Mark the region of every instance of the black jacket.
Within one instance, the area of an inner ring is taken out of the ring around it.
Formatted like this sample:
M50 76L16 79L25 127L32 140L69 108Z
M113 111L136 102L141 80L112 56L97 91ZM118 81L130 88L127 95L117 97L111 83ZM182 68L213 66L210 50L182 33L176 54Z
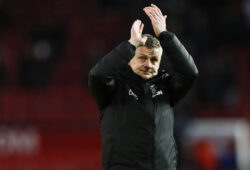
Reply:
M92 69L89 74L89 84L91 93L97 104L101 112L100 122L101 126L103 162L104 170L175 170L177 161L176 154L176 147L173 135L174 119L173 106L185 95L192 85L198 74L197 69L192 58L174 34L169 32L162 32L159 37L162 47L172 65L172 75L163 71L158 73L158 75L148 80L144 80L133 72L127 64L134 55L136 49L127 41L123 42L114 49L97 63Z

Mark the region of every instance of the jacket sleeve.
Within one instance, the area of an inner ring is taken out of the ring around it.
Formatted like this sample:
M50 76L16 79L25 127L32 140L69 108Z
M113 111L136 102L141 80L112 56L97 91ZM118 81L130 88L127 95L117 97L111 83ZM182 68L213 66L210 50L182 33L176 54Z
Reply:
M161 43L162 47L164 51L167 55L167 59L171 66L170 75L167 79L167 84L169 91L171 99L171 104L174 105L181 99L182 99L191 87L198 75L198 71L196 66L191 55L190 55L182 44L174 34L170 32L165 31L160 34L159 39Z
M114 76L116 72L122 69L126 66L128 65L128 63L134 55L135 49L136 48L127 41L125 41L121 43L110 52L106 55L90 70L89 75L89 85L91 94L100 109L104 107L109 101L111 97L112 91L114 90L115 84Z

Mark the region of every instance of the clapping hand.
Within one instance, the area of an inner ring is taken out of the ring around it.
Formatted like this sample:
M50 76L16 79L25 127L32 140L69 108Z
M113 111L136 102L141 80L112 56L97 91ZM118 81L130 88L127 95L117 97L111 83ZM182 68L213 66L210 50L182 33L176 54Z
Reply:
M162 32L167 30L166 27L166 21L167 15L163 15L161 11L156 5L152 4L151 5L151 6L146 7L143 9L146 14L150 19L156 36L158 37L160 34Z
M143 38L142 33L144 26L144 25L140 20L136 20L133 24L131 28L131 36L129 42L136 47L141 46L142 44L142 47L145 43L147 39L147 38L145 35Z

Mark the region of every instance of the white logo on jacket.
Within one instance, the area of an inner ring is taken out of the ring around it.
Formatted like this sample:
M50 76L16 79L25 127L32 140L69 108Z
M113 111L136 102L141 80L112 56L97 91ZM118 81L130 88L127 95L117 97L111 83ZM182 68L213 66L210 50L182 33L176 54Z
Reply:
M155 84L151 85L150 87L152 94L152 98L153 98L159 95L163 95L163 91L162 90L158 90L157 92L157 88Z
M129 95L133 96L137 101L138 99L138 98L136 94L130 89L129 90Z

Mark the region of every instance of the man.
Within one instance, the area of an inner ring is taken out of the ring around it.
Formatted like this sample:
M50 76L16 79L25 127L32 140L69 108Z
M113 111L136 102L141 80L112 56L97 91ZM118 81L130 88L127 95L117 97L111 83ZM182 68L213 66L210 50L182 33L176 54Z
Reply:
M160 41L152 36L142 34L144 24L140 20L136 20L133 24L131 30L131 37L128 41L123 42L114 49L97 63L92 69L89 74L89 82L91 93L97 104L101 112L101 116L100 120L101 126L103 162L104 170L175 170L177 161L176 154L176 148L173 136L173 127L174 123L173 106L185 95L192 85L198 74L198 72L192 58L174 34L166 30L166 16L163 16L159 8L153 4L144 8L144 11L151 21L155 33ZM158 72L163 51L167 53L167 56L172 65L173 70L171 75L163 71Z

